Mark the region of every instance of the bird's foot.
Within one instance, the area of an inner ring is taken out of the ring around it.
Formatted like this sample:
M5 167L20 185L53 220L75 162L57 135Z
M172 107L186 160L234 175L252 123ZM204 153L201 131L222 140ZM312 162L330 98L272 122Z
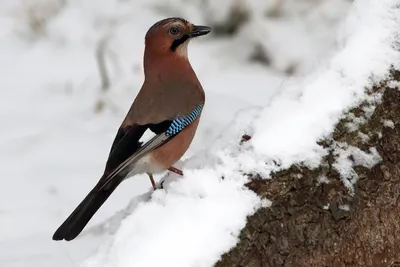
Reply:
M160 182L160 189L164 189L164 186L163 188L165 180L164 180Z
M170 171L181 176L183 176L183 171L182 171L179 169L172 166L169 169L168 167L168 171ZM162 180L160 184L160 188L162 189L164 188L164 184L165 180Z

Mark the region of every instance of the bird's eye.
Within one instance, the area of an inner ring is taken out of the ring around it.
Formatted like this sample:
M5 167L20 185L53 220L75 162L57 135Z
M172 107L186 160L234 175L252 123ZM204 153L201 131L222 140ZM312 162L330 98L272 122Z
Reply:
M172 27L171 27L169 31L170 33L170 34L174 35L178 35L180 32L180 31L179 27L175 26L174 26Z

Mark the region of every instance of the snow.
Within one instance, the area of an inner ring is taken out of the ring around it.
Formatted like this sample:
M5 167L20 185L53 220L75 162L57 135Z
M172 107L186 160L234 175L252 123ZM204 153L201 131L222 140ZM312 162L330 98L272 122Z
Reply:
M255 135L252 140L252 145L257 153L279 159L283 166L290 166L293 162L308 161L310 165L315 165L317 159L325 154L315 141L322 137L330 134L343 111L349 107L366 99L364 92L374 84L389 77L389 67L398 65L399 53L394 47L397 36L399 21L399 10L395 8L396 1L356 1L343 27L344 37L341 38L340 47L330 61L322 68L301 80L295 79L289 82L279 90L279 94L274 97L255 122Z
M227 247L231 247L236 243L236 238L232 233L236 231L238 226L244 227L249 207L260 205L257 197L241 189L242 183L242 176L238 174L236 179L230 179L222 184L218 178L219 172L211 170L203 170L199 171L186 171L188 178L174 184L164 190L156 191L152 196L150 202L140 204L136 209L133 214L123 221L119 230L112 238L111 245L99 250L97 256L88 260L84 266L189 266L212 266ZM210 242L213 235L215 242ZM132 253L136 255L132 258ZM183 241L182 237L186 237Z
M344 205L339 205L338 208L343 211L348 211L346 212L350 211L350 206L346 204L342 204Z
M383 123L384 126L387 127L394 129L395 125L394 127L394 122L391 120L384 120Z
M6 0L0 2L0 65L2 72L0 106L0 118L3 127L0 133L0 155L3 173L1 180L6 187L0 197L0 265L9 267L36 266L211 266L237 242L237 237L246 222L246 217L262 206L272 205L268 200L262 200L245 188L245 173L261 173L266 179L271 172L301 161L315 167L326 152L316 144L317 140L330 134L342 111L365 99L364 90L388 77L389 66L398 66L399 54L394 47L400 17L395 0L371 0L355 1L347 17L339 27L349 5L346 0L323 1L314 10L304 1L291 1L279 7L271 0L269 4L254 0L248 1L247 8L254 14L235 36L220 38L211 35L191 43L189 49L190 59L207 93L207 100L200 127L193 144L177 167L184 168L184 180L170 173L156 177L164 181L164 189L152 193L148 179L142 175L125 182L102 207L79 238L69 243L51 241L54 231L97 181L102 172L108 151L118 127L141 84L143 77L142 70L143 36L150 25L166 16L181 15L198 24L210 22L221 7L230 7L236 1L225 1L205 7L204 13L198 8L201 1L158 0L144 1L88 0L35 0L43 6L43 14L30 14L26 8L33 0ZM96 47L101 39L108 39L105 57L112 88L102 96L95 56ZM270 66L249 61L253 46L259 43L271 58ZM373 148L369 154L353 150L359 163L369 167L379 161L379 156ZM49 20L37 31L31 30L38 15ZM344 178L353 171L350 164L344 160L340 167ZM262 10L279 8L279 17L264 16ZM100 97L105 100L105 108L99 113L95 108ZM252 139L239 146L243 133L251 135ZM294 65L295 76L288 78L288 68ZM341 154L349 153L348 149L342 149Z
M317 180L318 184L329 184L330 182L328 178L329 177L324 176L326 175L322 175L318 177Z
M358 131L358 136L361 140L363 143L367 143L370 139L370 136L367 134L365 134L360 131L359 133Z
M331 146L334 150L333 154L337 156L332 166L338 171L344 184L348 189L352 193L354 193L354 184L358 181L358 176L352 166L362 166L370 169L381 161L382 159L375 147L370 147L370 153L367 153L354 146L350 146L345 143L336 143Z

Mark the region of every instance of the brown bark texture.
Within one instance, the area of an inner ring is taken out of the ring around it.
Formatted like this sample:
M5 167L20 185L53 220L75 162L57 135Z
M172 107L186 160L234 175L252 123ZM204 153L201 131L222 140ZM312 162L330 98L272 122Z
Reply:
M366 102L346 112L336 127L332 136L318 142L330 151L318 168L310 169L302 165L293 166L289 169L272 175L271 179L261 179L255 175L247 186L259 195L272 201L272 207L262 208L253 215L248 217L247 224L240 234L238 244L232 250L225 254L215 266L220 267L278 267L283 266L288 267L297 266L301 267L326 266L341 267L346 266L375 267L400 266L400 91L383 83L369 91L370 96L378 94L382 96L381 101L372 106ZM369 153L371 148L375 148L383 160L371 168L358 165L350 154L349 159L354 161L353 167L358 177L353 194L345 187L334 165L337 155L332 147L338 143L344 143ZM362 122L357 130L346 128L347 123L357 118ZM400 81L400 73L392 71L394 81ZM317 182L320 176L328 177L329 183ZM390 119L389 123L383 122Z

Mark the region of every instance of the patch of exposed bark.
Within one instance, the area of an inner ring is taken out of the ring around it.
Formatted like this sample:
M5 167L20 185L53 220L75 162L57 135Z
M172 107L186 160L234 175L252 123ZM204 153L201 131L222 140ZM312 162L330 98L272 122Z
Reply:
M339 174L334 168L335 156L332 150L324 159L321 166L313 170L301 165L274 174L271 180L263 180L255 176L247 186L259 195L270 199L273 203L271 208L262 208L249 218L246 227L242 230L239 243L216 264L217 267L231 267L235 266L254 267L302 266L306 267L319 266L332 266L336 267L349 266L372 267L400 266L400 91L381 84L373 89L372 94L382 94L382 100L370 114L366 114L368 102L347 112L357 118L368 117L355 132L345 125L352 119L348 115L338 123L331 138L323 140L319 143L329 150L335 142L346 143L365 151L375 147L383 160L370 169L362 166L353 166L358 178L353 194L344 186ZM400 80L400 74L396 72L393 76L394 80ZM318 177L327 177L328 183L322 182ZM390 125L385 125L383 121L391 121Z

